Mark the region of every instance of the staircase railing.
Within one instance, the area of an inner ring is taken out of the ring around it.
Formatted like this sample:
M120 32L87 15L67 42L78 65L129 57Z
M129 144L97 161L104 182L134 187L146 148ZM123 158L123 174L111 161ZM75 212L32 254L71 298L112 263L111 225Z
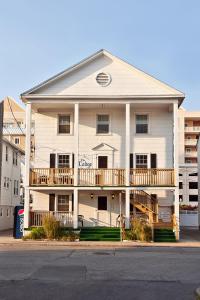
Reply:
M142 190L133 190L131 194L133 195L133 204L136 203L136 202L141 204L148 208L150 210L154 212L155 214L154 207L154 198L147 193Z

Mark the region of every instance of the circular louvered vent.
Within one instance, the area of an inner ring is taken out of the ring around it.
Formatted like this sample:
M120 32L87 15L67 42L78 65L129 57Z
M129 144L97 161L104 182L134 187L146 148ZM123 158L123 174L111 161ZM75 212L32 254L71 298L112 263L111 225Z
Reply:
M102 72L98 74L96 78L97 83L101 86L106 86L110 84L111 80L111 78L109 74Z

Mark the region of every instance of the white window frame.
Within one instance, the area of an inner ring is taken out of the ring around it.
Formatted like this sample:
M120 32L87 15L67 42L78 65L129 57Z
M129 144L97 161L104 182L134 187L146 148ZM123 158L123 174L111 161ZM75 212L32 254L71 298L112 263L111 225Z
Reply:
M96 112L96 135L100 136L104 136L111 135L111 114L107 112L106 114L106 112L100 113L102 112L98 112L97 114ZM109 132L107 133L99 133L97 132L98 118L99 115L108 115L109 117Z
M146 155L147 157L147 167L149 170L151 162L150 159L150 153L135 153L134 158L134 167L136 170L136 156L139 155Z
M134 133L135 135L139 135L143 136L148 135L151 133L151 113L147 112L143 112L137 111L139 112L134 112ZM147 115L148 119L148 132L146 133L137 133L136 130L136 124L137 126L136 120L136 116L139 115Z
M58 160L59 156L60 155L68 155L69 156L69 160L70 164L69 168L72 168L72 153L57 153L56 156L56 166L58 169L59 158Z
M60 136L64 135L64 136L68 135L72 135L73 133L73 126L72 113L67 113L67 112L65 113L61 113L57 115L57 135L62 135ZM59 133L59 117L62 116L69 116L70 118L70 132L68 133Z
M56 196L56 211L60 211L58 210L59 202L59 196L68 196L69 206L68 212L69 211L70 213L70 207L71 203L70 205L71 198L69 197L72 195L68 194L59 194L57 195Z

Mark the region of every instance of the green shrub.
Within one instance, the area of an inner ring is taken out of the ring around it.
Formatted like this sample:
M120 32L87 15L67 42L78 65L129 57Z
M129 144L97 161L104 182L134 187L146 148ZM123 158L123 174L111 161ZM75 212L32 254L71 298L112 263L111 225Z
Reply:
M27 239L31 239L35 240L37 239L41 239L45 238L45 233L43 228L41 227L34 227L36 228L32 228L29 234L30 235L28 235L24 237L25 241Z
M58 239L60 236L60 232L61 232L60 228L60 224L59 223L55 218L55 217L51 215L48 215L43 218L43 227L45 235L47 239Z
M134 218L131 224L131 229L128 231L126 231L126 239L133 240L148 241L148 242L152 240L152 230L150 226L149 226L145 220L138 219Z
M70 230L71 231L63 231L62 234L61 239L64 241L76 241L74 240L79 239L79 234L75 232Z

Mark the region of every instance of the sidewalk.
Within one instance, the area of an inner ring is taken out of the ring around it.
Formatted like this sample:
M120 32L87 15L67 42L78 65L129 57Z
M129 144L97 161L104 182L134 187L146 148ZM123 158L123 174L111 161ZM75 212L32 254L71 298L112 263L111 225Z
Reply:
M24 247L27 248L34 246L42 247L40 246L49 247L60 247L89 249L93 248L115 248L148 247L177 247L192 248L190 247L196 248L200 248L200 242L184 242L180 241L176 243L153 243L129 241L119 242L93 242L87 241L76 242L54 241L46 241L48 240L38 241L40 240L23 241L19 239L14 239L11 237L2 237L1 235L0 240L0 249L2 245L3 246L7 246L14 247L16 246L22 248Z

